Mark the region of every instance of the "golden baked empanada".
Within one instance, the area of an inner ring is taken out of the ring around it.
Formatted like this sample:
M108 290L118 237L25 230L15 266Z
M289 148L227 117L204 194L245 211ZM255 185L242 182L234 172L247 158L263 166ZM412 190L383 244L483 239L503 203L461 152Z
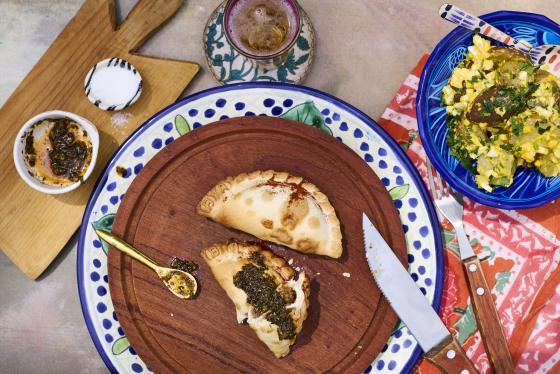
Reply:
M269 170L241 174L235 177L230 177L218 183L202 198L197 207L198 213L226 226L246 232L259 238L283 245L302 252L339 258L342 253L342 238L340 224L333 207L326 196L314 185L299 177L283 172Z
M308 276L302 271L295 280L295 271L285 260L259 245L232 241L228 243L216 244L205 249L201 253L219 284L225 291L236 307L238 323L247 322L257 335L277 357L285 357L290 351L290 346L295 342L297 334L302 330L303 323L307 317L310 289Z

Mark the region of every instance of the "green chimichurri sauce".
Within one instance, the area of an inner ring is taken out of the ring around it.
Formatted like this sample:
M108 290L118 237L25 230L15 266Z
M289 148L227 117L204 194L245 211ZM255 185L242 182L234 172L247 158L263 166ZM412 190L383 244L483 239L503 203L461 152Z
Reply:
M286 307L286 303L280 292L277 291L277 286L273 279L265 272L266 268L263 257L258 253L253 253L251 257L252 263L244 265L240 271L235 274L234 279L234 285L238 288L242 289L247 295L247 302L253 306L258 315L266 314L266 319L270 322L278 326L278 335L281 340L294 338L296 334L295 325Z
M34 137L32 132L30 132L26 135L25 140L25 154L28 158L28 162L31 167L35 166L36 160L36 153L34 147Z
M91 152L86 143L80 140L77 140L73 131L78 127L69 120L60 119L55 122L48 135L53 148L49 152L49 156L51 163L51 169L54 174L58 176L63 176L69 180L74 182L80 180L83 174L85 164Z
M198 264L191 260L187 260L176 257L173 257L170 262L170 267L175 269L184 271L188 273L192 273L194 271L198 270Z

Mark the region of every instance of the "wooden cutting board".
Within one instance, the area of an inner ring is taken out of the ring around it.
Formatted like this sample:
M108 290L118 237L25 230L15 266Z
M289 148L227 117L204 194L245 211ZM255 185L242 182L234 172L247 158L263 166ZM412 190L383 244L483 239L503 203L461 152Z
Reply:
M397 317L375 284L365 258L361 225L363 211L368 214L402 261L406 263L406 247L401 222L389 194L371 169L357 154L333 137L307 125L273 117L245 117L226 120L197 129L173 142L154 157L133 181L120 205L112 230L160 264L166 264L174 256L192 259L201 265L197 276L200 291L195 300L179 300L167 290L154 272L111 247L108 257L110 294L120 322L131 344L150 368L156 372L223 373L241 372L252 373L363 372L386 343L397 321ZM251 236L222 226L196 214L194 208L207 191L220 180L239 173L269 169L288 172L306 178L328 196L341 222L344 252L340 259L307 255L275 245L270 245L273 251L307 272L312 277L309 315L290 355L282 359L276 359L248 326L237 324L235 307L213 277L209 268L200 256L200 251L207 246L233 238L240 240L256 240Z
M87 199L98 176L110 156L121 142L136 128L159 110L176 100L200 68L196 63L142 56L133 53L140 45L179 9L183 0L140 0L120 27L116 26L115 4L113 0L87 0L77 13L7 101L0 111L0 232L0 247L13 262L30 278L36 279L57 255L79 226ZM88 119L98 128L100 135L100 147L95 171L84 185L72 192L57 196L40 193L27 186L20 178L15 169L12 156L13 144L19 128L31 117L41 112L56 109L71 111ZM144 80L142 95L136 103L122 112L105 112L92 105L85 96L83 87L86 74L95 63L109 57L120 57L130 62L138 69Z

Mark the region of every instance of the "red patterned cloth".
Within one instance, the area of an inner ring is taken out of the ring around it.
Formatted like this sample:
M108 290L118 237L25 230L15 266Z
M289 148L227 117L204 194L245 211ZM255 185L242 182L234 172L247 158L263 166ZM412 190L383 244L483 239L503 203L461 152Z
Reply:
M517 211L502 210L478 204L465 198L464 207L464 224L474 249L481 261L494 297L516 368L516 373L560 373L560 200L539 208ZM491 369L476 324L453 230L449 222L442 222L442 230L445 241L445 281L442 301L439 313L447 327L454 332L468 355L481 373L490 373ZM418 136L415 105L420 74L427 59L427 55L422 58L403 84L378 122L406 149L408 155L427 183L425 153ZM417 368L421 374L438 373L438 369L422 359Z

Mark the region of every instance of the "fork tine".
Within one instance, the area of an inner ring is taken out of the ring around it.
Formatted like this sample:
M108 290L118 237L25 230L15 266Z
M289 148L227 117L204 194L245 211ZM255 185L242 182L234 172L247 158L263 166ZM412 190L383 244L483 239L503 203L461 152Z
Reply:
M444 185L440 175L436 169L436 175L437 181L440 191L442 198L446 196L445 187L445 185Z
M440 199L440 197L438 197L437 191L434 184L433 174L432 165L428 158L426 158L427 173L429 184L430 189L432 193L434 199Z
M458 203L462 204L463 196L459 191L457 191L454 189L448 184L447 185L447 189L450 195L455 198L455 199Z

